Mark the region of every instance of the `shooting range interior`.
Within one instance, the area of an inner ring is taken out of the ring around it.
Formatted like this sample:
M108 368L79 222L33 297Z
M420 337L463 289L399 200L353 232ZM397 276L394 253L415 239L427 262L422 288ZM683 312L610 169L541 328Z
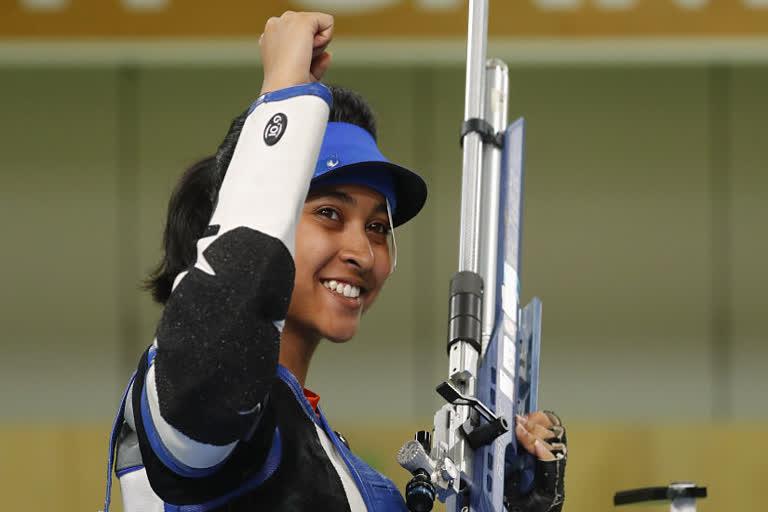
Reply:
M630 11L547 12L520 2L532 33L516 29L513 7L491 5L509 19L492 23L488 54L510 64L510 120L524 115L527 125L521 296L523 305L536 295L544 302L539 406L558 412L568 428L569 453L565 509L569 512L612 511L615 491L688 480L708 487L709 497L698 505L704 511L757 510L768 469L768 394L766 333L768 237L768 97L768 23L745 22L743 31L716 22L722 12L705 4L677 33L667 25L646 34L636 27L664 15L642 5L632 23ZM12 0L5 21L0 7L0 196L4 221L0 297L3 331L0 364L0 488L6 510L94 511L102 507L109 430L120 397L137 360L152 338L161 310L139 286L158 259L168 197L183 168L214 151L229 125L257 96L262 76L255 39L264 19L303 2L267 2L257 7L224 1L217 16L234 31L183 33L185 9L163 19L162 7L145 12L133 34L116 6L102 14L107 33L92 33L88 11L96 0L70 0L70 7L30 8L23 0ZM417 430L428 429L442 400L433 389L447 377L446 336L448 285L457 265L461 161L458 133L463 116L466 2L450 2L433 12L419 2L392 2L381 8L381 23L407 15L419 18L389 31L370 20L379 11L339 14L333 65L325 81L355 88L370 101L379 117L379 145L386 156L419 172L429 184L429 200L419 219L397 230L398 268L351 343L320 346L306 385L321 396L321 407L355 452L403 489L410 475L396 464L397 449ZM245 38L239 10L247 11L253 35ZM747 19L768 20L766 8L754 10ZM549 15L562 17L563 34L554 30ZM747 7L733 1L734 17ZM113 510L123 510L116 489ZM66 23L53 29L57 15Z

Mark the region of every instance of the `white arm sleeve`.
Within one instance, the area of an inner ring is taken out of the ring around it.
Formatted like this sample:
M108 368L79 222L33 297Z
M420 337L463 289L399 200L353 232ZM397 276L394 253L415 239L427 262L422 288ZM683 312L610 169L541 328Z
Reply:
M293 257L296 227L316 164L328 118L329 104L320 97L313 95L302 95L279 101L271 101L259 104L247 118L219 193L219 199L210 224L221 226L217 236L237 227L246 226L281 240ZM266 145L264 138L265 128L278 113L285 116L285 130L278 142L271 146ZM198 242L198 268L211 274L211 269L204 262L203 251L218 237L207 237Z
M247 227L279 239L293 256L295 231L315 168L329 113L331 97L328 89L318 83L276 91L261 97L255 104L245 122L220 190L217 204L209 225L219 225L218 234L198 240L196 267L208 274L215 274L202 253L221 235L238 227ZM160 415L155 371L152 367L147 374L146 392L153 424L162 443L171 456L181 463L192 468L211 467L221 462L234 450L236 442L221 446L200 443L181 433ZM279 139L268 146L265 139L266 128L278 114L282 114L283 130ZM188 274L183 272L174 282L174 290Z

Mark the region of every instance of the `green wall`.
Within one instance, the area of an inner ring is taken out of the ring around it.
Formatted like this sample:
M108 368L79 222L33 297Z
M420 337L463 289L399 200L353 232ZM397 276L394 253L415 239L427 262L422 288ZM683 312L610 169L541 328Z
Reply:
M768 69L764 67L644 66L528 66L511 68L511 116L525 115L528 125L522 290L524 301L535 295L544 299L541 404L571 419L648 421L768 418L765 328L768 246L764 224L768 216L768 175L766 168ZM260 88L260 70L243 67L106 67L0 68L0 203L2 222L0 422L103 420L112 414L132 366L152 337L159 310L139 288L140 280L158 259L164 211L170 191L185 166L215 150L231 119L249 105ZM328 81L352 86L369 98L380 117L380 145L387 156L423 173L430 186L430 199L420 218L397 231L399 267L356 338L344 346L327 344L318 351L307 385L319 393L328 415L340 421L428 422L440 402L433 389L448 373L444 347L448 282L457 265L460 156L457 133L463 110L463 67L342 67L330 71Z

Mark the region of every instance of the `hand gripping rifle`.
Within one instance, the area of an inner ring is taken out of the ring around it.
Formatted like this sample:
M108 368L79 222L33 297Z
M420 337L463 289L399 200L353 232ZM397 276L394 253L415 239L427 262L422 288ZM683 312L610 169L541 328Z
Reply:
M496 59L486 60L488 0L469 0L465 112L461 133L463 160L459 270L452 278L450 288L448 333L449 379L438 386L437 391L448 403L435 413L433 433L422 431L402 447L397 461L414 475L406 488L406 500L411 512L431 511L435 497L446 503L448 512L504 512L504 482L514 478L518 489L524 493L533 488L534 460L522 447L519 454L513 428L515 414L524 414L536 410L541 316L541 303L537 298L521 310L519 301L524 139L525 124L522 117L507 127L508 71L504 63Z

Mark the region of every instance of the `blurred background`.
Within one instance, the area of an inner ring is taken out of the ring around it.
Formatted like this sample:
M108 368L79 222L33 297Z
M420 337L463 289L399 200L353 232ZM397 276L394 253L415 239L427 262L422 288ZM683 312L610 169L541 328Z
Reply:
M287 10L323 10L337 15L334 60L326 81L351 86L368 98L379 116L380 147L387 156L420 172L428 181L431 196L420 217L397 231L399 266L354 341L320 347L308 379L329 419L350 441L353 450L403 488L409 475L395 464L396 449L418 429L429 428L440 401L433 388L448 376L445 346L448 281L457 268L461 157L457 134L463 116L466 0L294 0L193 2L180 0L0 0L0 197L3 243L0 270L0 493L8 510L95 511L102 507L109 429L129 374L151 339L160 311L139 285L158 259L167 198L184 167L214 151L232 119L256 99L262 78L256 41L267 18ZM560 413L570 431L565 511L611 511L614 491L690 479L710 489L700 511L758 510L768 469L768 396L766 326L768 186L768 3L764 0L522 0L491 2L489 54L510 64L510 119L525 115L528 125L522 280L523 302L538 295L544 304L540 405Z

